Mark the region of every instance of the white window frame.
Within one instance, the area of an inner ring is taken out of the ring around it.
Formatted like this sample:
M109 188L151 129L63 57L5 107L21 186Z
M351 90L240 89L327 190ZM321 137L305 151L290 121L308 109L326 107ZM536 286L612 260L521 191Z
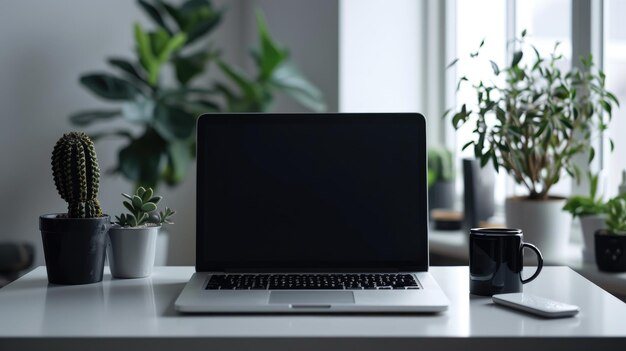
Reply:
M603 48L604 44L603 29L603 0L571 0L572 4L571 22L572 64L580 68L579 56L593 54L596 69L603 69ZM439 48L427 47L426 51L444 49L445 62L450 62L456 55L455 49L456 17L455 5L457 0L444 0L445 6L442 20L445 24L445 35L440 37ZM598 157L589 165L586 155L580 156L575 160L583 175L590 171L597 172L609 166L608 157L608 142L606 136L602 135L594 142ZM506 38L507 42L515 38L518 31L516 20L517 0L506 0ZM445 90L444 95L445 107L455 107L456 79L456 72L450 70L445 76ZM448 121L441 121L443 132L441 133L442 143L452 150L456 150L456 136L454 130ZM572 194L588 194L588 181L584 176L579 183L572 181ZM507 52L507 61L511 59L510 52ZM509 193L513 187L512 181L511 186L507 186Z

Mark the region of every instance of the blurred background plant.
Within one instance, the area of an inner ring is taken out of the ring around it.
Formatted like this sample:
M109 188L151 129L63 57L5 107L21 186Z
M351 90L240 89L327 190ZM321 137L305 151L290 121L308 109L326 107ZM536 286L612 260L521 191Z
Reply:
M568 212L574 217L579 217L604 214L607 212L607 205L600 194L598 194L598 187L599 175L588 171L588 175L590 187L590 192L589 196L578 195L574 195L569 198L562 209Z
M224 14L224 10L215 8L209 0L189 0L177 6L161 0L138 0L137 4L155 24L155 29L147 30L138 24L133 25L137 57L133 59L111 57L106 61L116 70L116 74L98 72L83 74L79 82L94 95L118 105L114 108L80 111L70 116L70 121L76 126L87 126L97 122L107 122L119 117L144 127L140 135L135 135L128 129L107 129L91 134L92 139L97 140L103 137L114 136L125 138L129 142L119 150L118 163L111 171L122 175L137 186L155 188L162 183L174 186L184 180L190 164L195 157L195 121L200 114L208 112L265 112L271 110L275 93L284 93L308 109L318 112L327 110L322 93L302 75L290 58L289 51L275 42L269 33L263 14L257 11L257 27L259 35L259 48L251 50L250 54L257 72L252 78L239 68L224 61L219 49L198 42L217 28ZM201 75L212 65L216 66L225 77L225 81L212 78L208 80ZM164 83L163 70L167 65L172 67L176 80L171 86Z
M428 151L428 186L430 187L438 181L454 181L455 177L454 156L452 152L445 148L430 148Z

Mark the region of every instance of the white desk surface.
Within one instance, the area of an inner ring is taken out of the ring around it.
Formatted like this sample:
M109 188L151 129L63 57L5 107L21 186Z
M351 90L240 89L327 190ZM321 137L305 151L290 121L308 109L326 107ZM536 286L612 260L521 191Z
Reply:
M193 272L193 267L157 267L151 278L124 280L112 280L107 270L103 283L79 286L48 286L45 267L39 267L0 291L0 350L36 349L91 350L116 348L158 350L230 349L279 350L381 349L388 350L416 349L420 347L462 349L501 350L503 345L509 350L534 348L559 349L623 349L626 345L626 305L567 267L545 267L538 279L524 286L526 292L580 306L581 312L574 318L548 320L495 306L489 298L470 296L468 292L468 267L431 267L431 272L451 301L449 311L434 315L191 315L181 315L174 311L173 302ZM504 339L516 340L502 345Z

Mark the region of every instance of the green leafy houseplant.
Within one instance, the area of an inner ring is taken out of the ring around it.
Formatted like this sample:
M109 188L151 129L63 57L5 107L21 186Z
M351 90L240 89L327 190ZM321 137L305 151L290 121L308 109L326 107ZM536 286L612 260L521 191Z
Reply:
M123 201L123 204L131 213L116 216L116 224L122 227L137 227L149 224L159 225L168 224L174 224L170 221L170 217L176 213L167 206L164 211L157 212L158 207L157 205L161 200L162 196L155 196L152 188L146 189L140 186L136 191L134 195L122 194L127 200Z
M598 184L598 175L589 174L590 186L590 196L582 196L578 195L570 197L565 204L564 208L562 209L568 212L574 217L579 217L591 215L597 215L606 213L607 207L601 196L598 196L597 192Z
M475 109L464 104L453 114L452 125L456 130L467 124L472 124L475 138L464 145L463 150L472 146L476 158L480 160L481 166L492 163L496 170L503 167L516 181L527 189L529 199L540 200L548 199L549 190L561 179L564 172L579 180L580 172L573 161L576 155L587 153L589 162L595 157L595 150L589 141L594 130L605 131L615 106L619 106L618 99L605 88L605 74L601 71L595 72L591 56L580 59L584 69L572 69L564 73L557 65L564 58L556 52L557 44L553 53L546 57L542 56L535 47L524 42L527 31L523 31L520 39L515 42L521 49L514 52L510 64L502 69L494 61L489 61L494 75L472 85L477 97ZM459 87L469 80L465 76L459 79ZM522 59L530 52L532 56L525 63ZM479 58L479 51L472 54L472 58Z
M184 179L189 165L195 157L195 121L198 115L208 112L263 112L271 109L274 96L277 92L286 94L304 106L315 111L324 111L326 107L321 92L304 78L290 59L288 50L277 44L270 36L262 13L257 13L257 25L260 43L259 48L250 53L257 72L252 78L238 68L224 61L220 51L200 42L218 27L224 12L214 7L209 0L188 0L178 6L162 0L138 0L138 4L154 23L154 29L148 31L138 24L133 25L137 57L133 59L114 57L107 59L116 73L99 72L83 74L79 82L94 95L116 104L115 108L80 111L70 116L71 122L82 127L97 122L107 122L120 117L129 122L143 126L143 130L138 136L125 129L106 129L91 135L95 139L107 136L118 136L126 139L127 143L119 152L118 163L113 170L139 186L155 187L161 183L176 185ZM225 76L225 81L202 75L213 65ZM174 70L175 82L167 86L163 71L167 65Z

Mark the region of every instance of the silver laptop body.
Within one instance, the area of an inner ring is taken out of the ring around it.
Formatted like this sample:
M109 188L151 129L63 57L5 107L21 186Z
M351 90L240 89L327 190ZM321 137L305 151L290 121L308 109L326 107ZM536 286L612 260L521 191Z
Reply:
M447 310L448 299L428 271L428 227L425 119L421 114L206 114L197 119L197 204L196 271L175 302L176 311L186 313L307 313L438 312Z

